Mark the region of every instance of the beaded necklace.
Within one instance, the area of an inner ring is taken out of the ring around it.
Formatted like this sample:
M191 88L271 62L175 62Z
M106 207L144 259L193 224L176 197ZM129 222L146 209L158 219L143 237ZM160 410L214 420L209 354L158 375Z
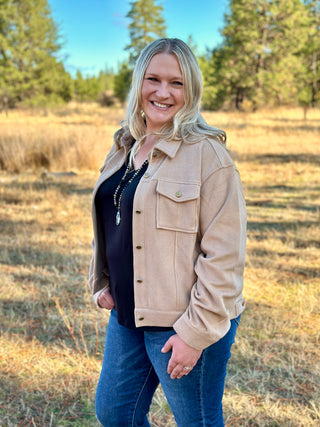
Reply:
M113 195L113 199L114 205L115 206L117 210L116 217L116 225L119 225L121 221L121 201L123 193L126 187L128 187L137 176L144 166L148 163L148 158L135 172L132 176L127 182L127 183L123 185L122 191L120 193L118 201L117 200L117 196L120 189L131 167L129 163L123 176Z

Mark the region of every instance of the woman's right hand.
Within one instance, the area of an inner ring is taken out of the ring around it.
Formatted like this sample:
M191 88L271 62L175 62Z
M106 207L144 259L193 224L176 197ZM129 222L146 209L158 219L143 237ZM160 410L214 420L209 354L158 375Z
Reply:
M107 310L112 310L114 307L114 301L109 288L107 288L99 295L98 300L98 305L102 308L109 309Z

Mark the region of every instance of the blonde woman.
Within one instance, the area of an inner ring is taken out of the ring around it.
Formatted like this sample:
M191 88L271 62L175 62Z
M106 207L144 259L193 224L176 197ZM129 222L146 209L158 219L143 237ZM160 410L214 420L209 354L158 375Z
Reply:
M103 364L96 395L96 414L102 426L149 426L147 415L154 392L160 383L179 427L223 426L222 401L227 364L241 314L245 305L242 295L246 231L246 208L239 174L225 147L225 133L206 124L200 113L202 89L201 73L195 57L188 46L180 40L163 38L150 43L141 53L134 70L126 117L121 129L115 133L113 148L108 155L93 193L92 211L94 235L93 254L89 276L89 285L98 306L111 311L107 334Z

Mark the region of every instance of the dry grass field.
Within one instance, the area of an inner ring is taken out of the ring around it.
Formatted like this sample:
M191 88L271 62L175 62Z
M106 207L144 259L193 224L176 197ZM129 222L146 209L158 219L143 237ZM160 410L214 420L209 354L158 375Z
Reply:
M14 112L0 115L0 294L1 308L0 365L0 426L53 426L97 426L94 414L94 394L100 368L108 316L106 312L92 306L86 287L86 276L91 252L90 243L92 237L90 211L91 191L106 153L110 147L113 133L123 116L122 109L101 109L97 107L72 105L55 111ZM304 427L320 425L320 302L320 137L320 110L310 111L306 122L300 109L282 109L248 113L204 113L208 122L227 131L228 143L243 179L248 207L248 243L245 282L246 310L243 315L229 367L224 402L226 426L281 426ZM150 416L151 426L175 426L174 421L159 387L153 402ZM73 171L68 175L53 174Z

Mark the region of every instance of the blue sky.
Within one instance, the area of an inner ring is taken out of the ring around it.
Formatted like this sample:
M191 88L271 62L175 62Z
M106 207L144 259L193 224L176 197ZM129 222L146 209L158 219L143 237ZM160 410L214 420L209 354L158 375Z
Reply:
M72 75L78 69L85 75L94 75L107 67L112 68L116 71L119 63L128 57L128 52L123 50L129 42L128 20L125 16L130 9L130 0L48 0L54 19L60 30L64 44L62 52L66 68ZM228 5L228 0L159 0L155 3L164 6L164 16L167 26L167 36L180 38L186 41L191 34L198 47L199 53L204 53L206 47L213 48L221 42L221 36L219 31L223 26L223 17Z

